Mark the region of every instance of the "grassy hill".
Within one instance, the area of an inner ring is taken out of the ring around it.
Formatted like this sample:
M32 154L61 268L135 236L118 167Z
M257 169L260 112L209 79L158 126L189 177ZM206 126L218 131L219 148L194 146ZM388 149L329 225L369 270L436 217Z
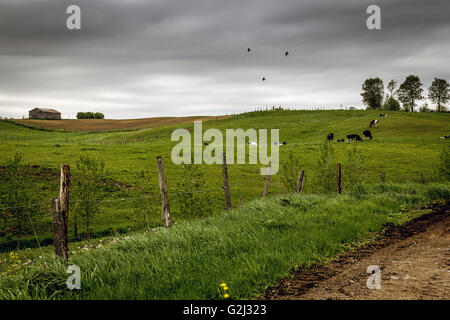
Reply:
M94 233L104 234L134 230L138 227L128 199L133 186L135 174L142 169L148 169L151 174L150 180L154 197L150 226L155 227L161 226L160 215L160 201L158 197L158 182L155 157L160 155L164 157L173 221L181 222L198 218L183 213L177 196L177 182L182 180L185 173L182 168L171 163L170 154L175 142L170 141L171 132L177 127L192 128L192 123L179 124L132 131L104 132L71 132L35 130L6 121L0 121L0 167L17 151L21 152L25 166L33 166L33 182L36 192L46 207L47 213L35 226L42 240L51 239L51 227L48 201L59 193L59 167L62 162L71 164L74 178L78 175L74 164L80 155L87 154L103 159L106 166L106 178L103 184L102 198L106 200L101 207L91 226ZM427 181L433 175L443 144L448 143L438 137L449 133L450 114L390 112L387 118L381 118L379 127L371 129L375 140L358 143L359 150L366 158L365 162L367 175L361 183L374 184L379 183L381 171L386 171L386 182L421 182L420 174L424 174ZM280 141L287 141L287 145L279 148L281 166L295 158L306 172L305 193L317 193L319 148L328 133L334 133L336 140L352 133L361 134L368 126L371 120L377 118L377 112L367 111L283 111L274 111L245 113L224 119L203 122L203 129L216 128L220 130L242 128L271 128L280 129ZM259 174L260 165L229 165L229 174L233 206L237 206L241 198L246 202L261 196L265 178ZM220 212L224 207L221 166L217 165L201 165L205 178L205 185L198 190L208 189L207 193L212 197L211 212ZM351 189L347 176L352 169L348 164L348 153L355 143L334 143L336 162L342 162L344 191ZM271 178L270 195L289 191L283 182L283 174L281 169L279 174ZM72 130L64 127L59 129Z
M67 263L54 258L51 247L19 251L18 257L0 253L0 299L22 298L69 299L220 299L222 293L218 286L223 281L229 285L231 298L248 298L258 294L297 265L325 261L338 253L371 240L386 222L400 224L424 212L418 209L426 202L450 198L449 180L438 184L430 181L442 160L439 155L448 142L438 137L449 133L450 114L390 112L388 118L381 118L379 127L371 129L374 141L333 143L335 162L342 162L344 195L318 194L322 167L317 166L323 141L328 133L334 133L336 140L352 133L361 134L378 113L369 111L277 111L245 113L224 119L205 121L202 128L233 129L280 129L280 141L286 141L288 145L280 147L280 164L296 167L287 177L283 169L270 180L269 199L261 200L265 177L260 175L260 165L228 165L233 206L237 208L241 196L244 203L241 209L223 212L224 202L221 165L201 165L200 169L204 174L204 185L195 186L193 192L210 195L212 200L207 209L207 214L202 216L186 213L180 199L179 181L186 181L187 170L170 162L171 149L176 143L169 140L173 130L180 127L192 129L192 123L179 124L131 131L103 132L78 132L46 131L29 128L7 121L0 121L0 175L6 163L17 151L22 154L23 164L29 171L33 190L46 212L33 225L43 246L51 241L51 223L48 201L59 192L59 167L62 162L71 164L73 180L80 176L74 164L79 156L87 154L105 160L106 176L100 182L100 211L91 224L94 235L108 237L82 242L70 241L71 260ZM149 169L150 175L145 195L150 194L150 230L144 233L132 208L137 188L135 176L142 169ZM159 154L164 157L174 228L161 229L156 158ZM354 167L348 156L356 144L359 155L364 156L364 176L359 177L363 186L356 188L349 179ZM65 290L66 267L71 263L82 267L82 291ZM286 177L295 182L298 167L306 171L304 195L293 195L285 181ZM3 250L14 251L15 237L1 235L0 242ZM28 233L22 246L35 244L33 234ZM380 184L380 173L386 171L386 184ZM69 237L73 235L73 219L71 214ZM7 193L0 183L0 200ZM420 185L422 172L427 180L425 185ZM83 218L78 228L83 232ZM76 193L72 193L72 200L77 200Z

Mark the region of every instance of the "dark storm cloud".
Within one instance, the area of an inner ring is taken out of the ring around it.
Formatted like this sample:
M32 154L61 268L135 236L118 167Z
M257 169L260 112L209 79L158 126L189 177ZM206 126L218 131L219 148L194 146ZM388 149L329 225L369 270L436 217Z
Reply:
M271 0L224 1L212 0L154 0L150 1L124 0L69 1L29 0L3 0L0 5L0 115L22 116L32 106L46 106L58 108L67 117L84 110L102 111L110 118L197 114L221 114L248 110L256 106L275 105L313 107L361 106L359 93L362 81L367 77L380 76L387 82L392 78L400 81L410 73L418 74L427 88L434 77L449 78L450 45L449 2L445 0L425 2L417 0L362 1L356 0ZM82 31L70 31L65 28L66 8L72 4L80 5L82 12ZM380 5L382 12L382 30L371 31L366 28L366 7L371 4ZM284 58L284 50L290 50L291 56ZM253 48L249 55L246 51L247 47ZM269 80L262 84L263 75Z

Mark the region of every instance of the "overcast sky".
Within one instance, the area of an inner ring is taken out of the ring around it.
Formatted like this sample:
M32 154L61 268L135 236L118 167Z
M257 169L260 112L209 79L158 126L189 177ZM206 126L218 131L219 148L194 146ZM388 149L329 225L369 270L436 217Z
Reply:
M136 118L140 117L226 114L252 110L257 106L276 105L300 108L362 107L360 92L362 83L368 77L381 77L386 85L391 78L401 82L409 74L418 74L427 89L435 77L450 79L450 0L385 0L381 1L349 0L93 0L86 1L45 0L0 0L0 116L23 117L33 107L57 108L65 118L74 118L78 111L102 111L107 118ZM366 9L371 3L381 6L382 30L366 29ZM72 4L80 5L82 30L66 29L66 8ZM287 50L291 53L287 58L283 53Z

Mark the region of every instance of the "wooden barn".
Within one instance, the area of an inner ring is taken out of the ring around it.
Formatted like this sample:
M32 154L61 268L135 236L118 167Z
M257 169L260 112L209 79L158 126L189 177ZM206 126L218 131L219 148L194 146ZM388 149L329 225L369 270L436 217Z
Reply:
M29 111L29 119L35 119L54 120L61 120L61 113L58 111L53 109L43 108L36 108L34 109Z

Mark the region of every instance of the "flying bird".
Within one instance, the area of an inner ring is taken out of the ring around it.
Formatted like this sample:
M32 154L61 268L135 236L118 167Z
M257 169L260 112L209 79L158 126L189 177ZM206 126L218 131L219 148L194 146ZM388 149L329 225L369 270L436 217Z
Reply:
M266 78L264 77L263 76L262 81L266 81Z
M247 51L250 52L251 50L251 48L248 48Z
M287 50L285 53L286 58L289 54L289 52Z

